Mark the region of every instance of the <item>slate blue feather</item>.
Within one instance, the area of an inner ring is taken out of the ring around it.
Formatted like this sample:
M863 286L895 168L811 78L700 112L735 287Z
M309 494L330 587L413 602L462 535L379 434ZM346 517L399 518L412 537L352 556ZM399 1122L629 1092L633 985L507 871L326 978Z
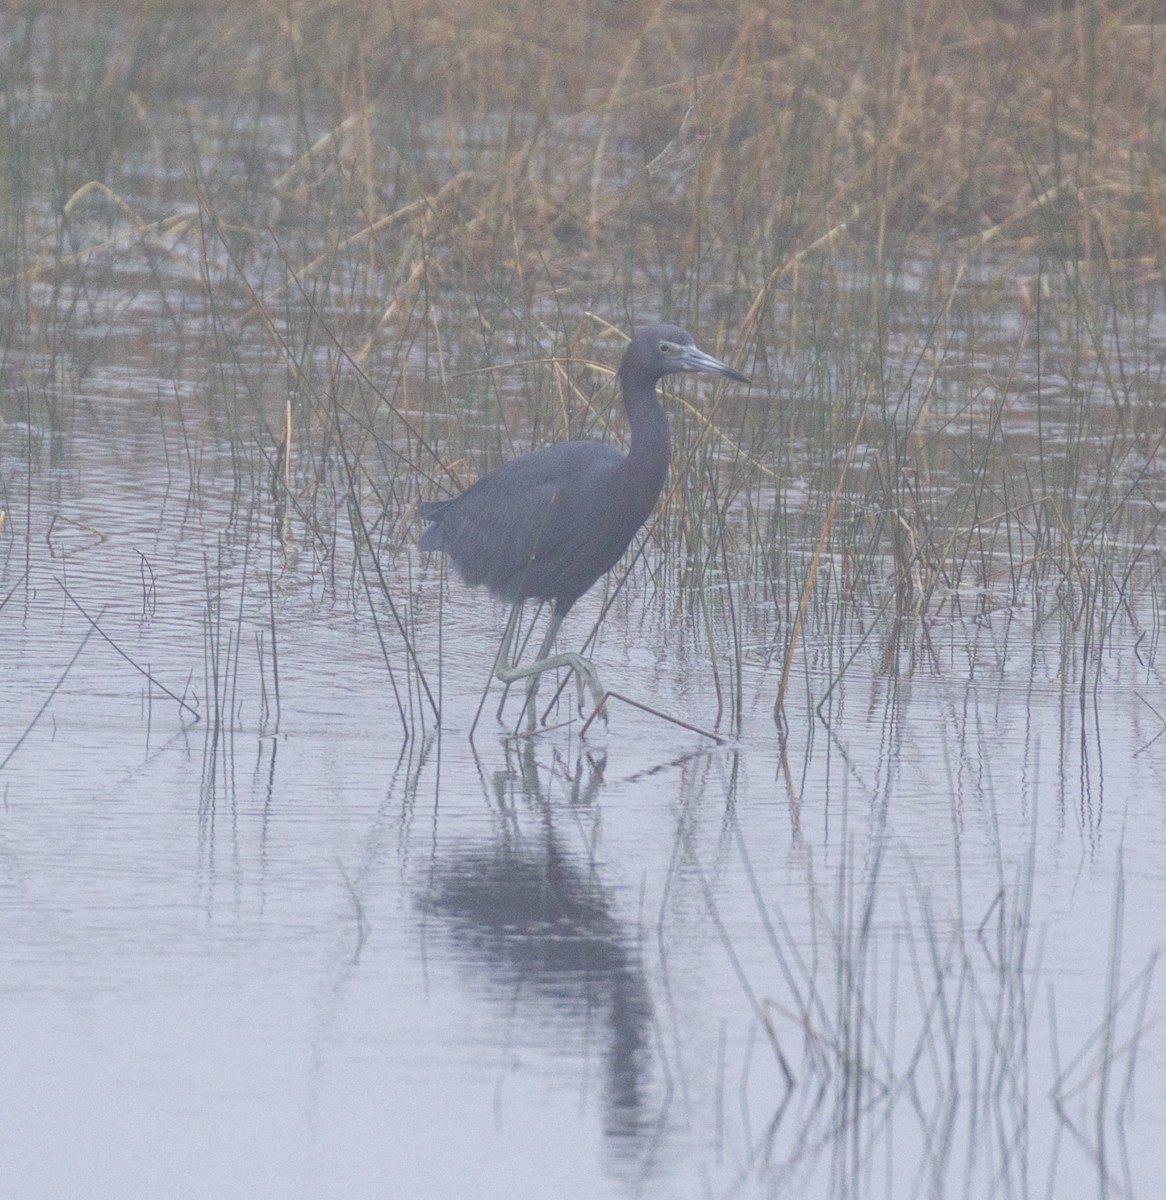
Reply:
M598 704L599 682L591 663L579 655L550 655L560 623L578 598L617 563L654 509L667 478L670 452L668 421L656 392L656 383L667 374L705 371L748 383L747 377L697 348L689 333L673 325L654 325L641 330L627 346L617 375L631 432L629 453L595 441L560 442L512 460L486 475L457 497L420 504L419 513L429 523L418 544L422 550L447 553L467 585L483 585L494 595L517 606L527 599L554 602L550 624L536 662L521 668L506 663L511 629L496 674L507 682L529 676L528 703L532 702L540 673L555 666L570 666L586 679Z

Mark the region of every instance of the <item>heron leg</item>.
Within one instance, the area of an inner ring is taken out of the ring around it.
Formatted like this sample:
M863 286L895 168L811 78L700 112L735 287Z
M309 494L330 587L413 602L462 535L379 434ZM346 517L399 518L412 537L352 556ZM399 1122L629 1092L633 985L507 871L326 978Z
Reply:
M552 611L547 630L535 660L526 665L510 664L509 657L519 606L516 606L506 632L495 670L496 677L507 685L521 679L528 679L526 699L524 704L528 725L534 727L537 717L536 697L543 672L563 667L573 670L579 682L581 706L582 702L582 689L584 682L590 690L594 706L598 706L603 692L596 669L589 659L575 652L552 653L555 639L566 613L555 607Z
M494 668L494 676L507 684L499 703L495 718L501 722L503 710L511 681L508 675L514 664L510 662L511 651L520 622L523 605L521 600L512 605L502 640L495 659Z

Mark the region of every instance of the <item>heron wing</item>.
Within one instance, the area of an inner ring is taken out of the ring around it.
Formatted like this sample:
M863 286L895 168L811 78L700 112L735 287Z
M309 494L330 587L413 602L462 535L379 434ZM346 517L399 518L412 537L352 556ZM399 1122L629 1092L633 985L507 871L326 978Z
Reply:
M495 594L510 601L532 596L551 598L560 594L562 576L578 558L580 547L592 527L590 508L603 489L605 476L623 460L620 452L612 446L587 441L558 443L513 460L485 476L458 497L421 506L420 514L432 523L420 540L420 548L448 552L467 584L484 584Z

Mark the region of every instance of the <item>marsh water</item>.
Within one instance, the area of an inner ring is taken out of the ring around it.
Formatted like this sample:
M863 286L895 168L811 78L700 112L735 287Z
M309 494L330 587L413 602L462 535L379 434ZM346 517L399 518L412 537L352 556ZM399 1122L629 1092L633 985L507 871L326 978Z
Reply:
M614 699L586 731L569 682L533 737L489 678L507 613L414 548L413 504L486 466L557 433L530 419L567 351L550 335L540 360L492 278L466 322L458 300L357 356L345 309L288 282L285 238L258 219L245 247L191 219L146 231L111 206L71 213L57 266L21 274L9 318L0 444L0 1079L0 1177L9 1196L267 1197L1152 1196L1166 1171L1166 1024L1158 960L1166 882L1166 690L1159 642L1163 481L1153 432L1115 453L1114 410L1098 371L1058 389L1009 288L983 282L1039 277L1041 263L997 260L969 276L954 307L919 259L877 285L893 318L883 346L889 394L902 395L914 334L956 313L929 399L937 433L975 458L1005 425L991 472L1042 481L1063 525L1108 488L1136 514L1081 535L1054 571L1031 571L1028 524L1001 490L981 570L956 580L915 557L914 608L896 579L902 563L859 499L822 553L823 461L841 462L857 423L796 422L828 346L736 360L753 376L708 453L689 439L715 404L704 381L671 400L680 484L621 587L595 588L563 628L572 649L599 628L591 653ZM689 515L757 429L777 429L781 456L722 508L714 552L692 535ZM192 197L189 166L148 146L117 183L118 198L160 220ZM1158 315L1138 328L1144 399L1160 392L1166 329ZM573 366L572 389L607 396L610 430L585 410L584 432L618 439L622 422L601 372ZM924 486L935 523L967 479L945 459ZM992 421L971 410L963 380L1006 377ZM727 354L732 320L689 315L706 349ZM857 462L904 425L894 412L856 434ZM794 298L774 306L769 344L797 345ZM567 326L588 327L607 285L566 301ZM290 115L263 128L273 158L299 136ZM640 281L635 319L676 316ZM607 336L581 356L613 367L621 344ZM794 659L779 719L773 714L787 652ZM805 578L819 577L793 637Z

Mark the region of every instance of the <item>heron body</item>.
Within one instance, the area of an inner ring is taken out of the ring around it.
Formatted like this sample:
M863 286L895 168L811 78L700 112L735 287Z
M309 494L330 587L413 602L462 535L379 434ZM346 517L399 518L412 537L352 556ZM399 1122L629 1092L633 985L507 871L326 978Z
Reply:
M483 585L498 598L512 603L527 599L552 600L565 611L618 561L653 509L667 472L668 433L662 430L662 462L647 480L628 472L629 459L612 446L584 441L558 443L516 459L484 477L457 499L422 505L421 514L432 522L421 537L420 549L444 551L450 556L467 585Z
M653 325L636 334L626 349L617 375L631 432L629 453L592 440L557 443L506 462L453 499L422 503L418 512L429 523L418 542L421 550L446 552L467 584L485 586L490 593L517 606L527 599L553 602L552 618L538 658L526 668L503 663L495 673L506 682L529 676L528 703L532 703L540 673L555 666L571 666L588 682L598 704L600 687L593 666L580 655L550 655L553 640L564 617L579 597L618 562L655 507L667 477L670 452L669 424L655 389L658 380L671 373L710 372L748 383L747 377L696 348L691 335L674 325ZM508 652L513 620L503 650Z

